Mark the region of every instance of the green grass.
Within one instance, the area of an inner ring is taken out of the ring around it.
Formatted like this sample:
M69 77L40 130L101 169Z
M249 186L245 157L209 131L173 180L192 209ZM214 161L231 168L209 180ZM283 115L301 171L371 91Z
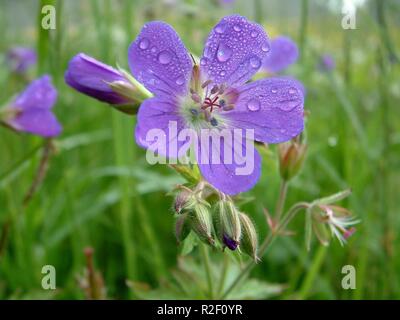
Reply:
M102 274L109 298L137 298L125 282L130 279L137 285L156 287L175 275L179 251L173 232L172 198L166 195L182 179L165 165L150 166L145 160L145 151L137 147L132 136L136 118L118 113L107 106L74 91L63 82L63 75L70 58L78 52L84 52L111 65L119 64L127 69L127 49L145 21L164 20L174 26L189 49L199 57L207 32L227 13L237 12L262 23L270 35L287 34L299 42L302 53L300 61L286 72L302 81L307 89L305 109L309 110L306 133L309 150L303 170L289 186L286 208L298 201L309 201L351 187L354 194L342 203L362 220L347 246L341 247L336 240L325 250L314 240L308 253L304 243L304 215L299 215L289 227L296 235L277 239L260 264L253 269L252 276L267 282L285 284L285 290L275 298L350 299L400 299L400 258L398 254L400 219L397 191L400 186L400 67L388 58L400 55L399 4L395 1L371 1L357 12L357 29L345 31L340 26L341 14L332 12L322 5L323 1L237 1L233 8L215 6L216 1L177 1L177 7L165 5L163 1L41 1L1 1L0 6L1 52L14 45L36 46L40 57L37 70L31 70L31 79L42 73L51 73L60 95L55 110L65 130L55 142L57 151L52 158L46 179L27 207L21 203L33 179L40 160L42 141L37 137L17 135L0 126L0 227L10 223L8 240L0 259L0 298L81 299L86 296L76 280L83 277L86 264L84 248L93 246L95 267ZM275 146L264 155L262 179L249 194L255 199L241 207L257 224L260 240L268 233L262 208L274 209L280 186ZM24 80L9 74L5 65L0 70L0 104L5 103L26 84ZM40 28L40 3L53 3L58 11L57 30L47 31ZM57 291L46 291L41 288L42 265L53 264L57 270ZM341 268L347 264L355 265L357 273L357 290L343 290ZM322 73L316 68L318 54L329 53L336 58L337 67L332 74ZM223 258L221 252L207 252L212 267ZM191 255L197 259L201 253L196 249ZM213 292L220 290L219 282L215 282Z

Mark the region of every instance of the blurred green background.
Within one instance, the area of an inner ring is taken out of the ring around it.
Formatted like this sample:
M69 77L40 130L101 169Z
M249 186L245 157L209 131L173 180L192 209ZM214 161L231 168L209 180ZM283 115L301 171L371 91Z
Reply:
M133 137L135 120L73 90L64 83L63 76L70 58L77 53L84 52L108 64L127 68L127 48L146 21L163 19L175 28L188 48L199 56L208 32L225 14L238 13L262 24L271 37L283 34L292 37L300 47L301 59L285 72L301 80L307 91L305 107L309 112L306 131L309 150L302 173L291 182L287 205L303 200L309 201L351 187L354 194L342 204L363 220L344 248L335 239L327 249L314 241L309 253L304 246L304 218L301 214L289 227L296 235L279 238L251 274L253 278L282 285L273 298L326 299L400 299L400 259L399 252L400 202L396 194L400 187L400 2L395 0L358 1L356 30L342 30L341 1L293 0L238 0L229 5L210 0L179 1L175 0L24 1L0 0L0 52L4 53L11 47L18 45L37 48L39 56L38 66L30 71L30 78L49 72L60 93L55 111L64 127L64 133L56 140L57 154L52 158L47 177L28 207L22 206L22 200L35 175L40 156L41 139L0 128L0 225L2 232L9 226L7 242L2 244L0 260L0 299L83 299L86 262L84 248L93 247L95 267L103 276L108 298L117 299L139 297L127 284L127 279L142 289L158 287L174 276L179 250L173 232L172 198L166 195L183 179L165 165L149 166L145 160L145 151L136 146ZM256 221L260 239L268 232L262 208L274 209L279 187L276 147L272 146L264 157L262 179L249 194L255 199L241 207ZM27 84L25 80L10 74L4 61L0 69L0 104L4 104ZM47 31L40 28L40 7L45 4L55 5L57 12L57 30ZM57 290L42 290L42 265L54 265L57 271ZM342 265L354 265L357 273L356 290L345 290L341 288ZM330 53L336 61L336 68L330 73L317 69L320 55ZM213 251L211 259L218 262L223 253ZM197 260L197 250L189 255Z

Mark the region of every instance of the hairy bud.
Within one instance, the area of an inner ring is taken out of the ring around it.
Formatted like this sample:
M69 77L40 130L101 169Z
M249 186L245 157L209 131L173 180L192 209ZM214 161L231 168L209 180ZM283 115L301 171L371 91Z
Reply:
M193 194L190 190L182 189L177 195L175 199L174 206L175 211L177 214L181 214L184 209L192 207L195 203L193 202L195 202Z
M239 217L239 213L236 208L232 201L224 200L220 200L217 205L218 215L218 229L220 237L224 245L228 247L231 250L235 250L239 244L240 239L241 235L241 226Z
M242 234L242 238L240 243L240 247L242 251L250 256L257 262L259 259L257 255L258 247L258 240L256 231L253 223L249 217L245 214L243 213L239 213L239 217L241 225Z
M307 145L300 143L297 138L293 140L288 142L282 143L278 145L278 149L280 169L280 174L283 179L287 181L294 177L300 170L304 161L305 156L307 148Z
M190 224L191 228L199 237L202 241L208 244L212 245L214 244L214 240L212 236L212 231L213 227L211 214L206 204L199 202L197 202L188 213L190 220Z

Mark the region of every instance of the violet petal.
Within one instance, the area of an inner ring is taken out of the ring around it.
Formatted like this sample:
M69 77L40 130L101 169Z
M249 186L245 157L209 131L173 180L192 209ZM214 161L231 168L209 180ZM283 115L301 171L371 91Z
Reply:
M75 56L70 60L68 68L65 74L65 82L76 90L101 101L117 105L129 103L128 99L123 97L111 89L107 82L121 81L128 82L119 71L85 54L81 53Z
M304 127L304 116L303 112L304 102L304 98L302 88L298 85L299 81L286 78L266 78L268 79L259 80L245 85L239 89L239 97L234 109L229 111L224 115L228 118L231 126L247 129L254 129L255 140L270 143L280 143L291 139L301 133Z
M135 138L138 145L148 148L154 151L158 150L159 154L168 158L175 158L186 153L187 148L181 148L187 141L178 141L178 135L181 130L185 128L185 124L183 119L177 112L177 106L173 103L161 97L154 97L144 101L140 107L137 117L137 125L135 131ZM158 140L158 138L163 136L164 142ZM177 126L175 131L172 126ZM152 136L153 132L156 135ZM178 151L180 152L178 156Z
M41 108L31 108L33 109L26 110L14 119L9 122L9 124L18 131L26 132L37 135L45 137L53 137L58 136L61 132L62 128L54 115L50 110L46 110Z
M128 52L129 63L131 71L135 78L143 84L148 90L157 95L171 96L172 95L185 95L187 92L193 64L188 52L181 40L173 28L169 25L160 21L156 21L145 24L137 38L130 46Z
M275 38L271 42L271 48L270 52L264 60L263 64L263 68L267 71L271 73L277 73L285 69L289 66L297 61L299 53L296 43L290 38L285 36L280 36Z
M259 69L269 50L269 41L266 33L261 25L249 21L244 17L237 15L224 17L213 29L208 36L200 63L201 68L204 79L210 79L219 84L225 83L233 87L239 86L249 80Z
M199 141L198 151L196 155L198 165L203 177L216 188L228 195L232 195L249 190L254 186L260 177L261 169L261 161L260 156L253 144L248 144L248 150L246 150L246 141L244 131L242 131L242 141L235 141L235 136L233 134L231 140L215 137L211 139L212 143L208 149L206 143ZM220 135L216 132L211 134ZM208 158L208 162L203 160ZM239 145L235 146L235 142Z
M50 76L46 75L33 81L29 84L23 92L18 95L12 104L12 107L20 109L25 110L33 108L48 109L52 108L57 98L57 93L56 89L52 85Z
M238 245L238 242L232 239L228 236L225 234L223 234L223 242L229 249L233 251L237 249Z

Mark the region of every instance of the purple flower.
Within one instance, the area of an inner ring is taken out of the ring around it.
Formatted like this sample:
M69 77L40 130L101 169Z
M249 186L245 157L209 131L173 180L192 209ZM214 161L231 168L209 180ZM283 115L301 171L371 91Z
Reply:
M135 91L132 87L130 82L126 78L123 73L97 60L82 53L80 53L73 57L69 63L69 66L65 74L65 82L78 91L94 98L100 101L115 105L122 105L132 103L132 99L128 96Z
M225 246L229 248L229 249L233 251L236 250L239 244L238 242L232 239L228 236L225 234L223 234L223 242Z
M335 67L335 62L334 58L330 55L329 54L325 54L321 56L319 64L319 69L322 71L332 71Z
M289 66L297 61L299 53L296 43L290 38L285 36L278 36L271 41L271 48L270 52L264 60L263 63L263 69L270 73L277 73L285 69Z
M147 23L129 49L129 62L132 73L155 97L145 100L139 109L137 126L135 132L136 140L140 146L150 148L154 147L146 137L155 129L164 131L166 149L157 151L169 158L177 157L185 146L187 141L181 141L175 133L169 131L171 123L175 123L178 134L187 128L198 132L204 129L211 130L215 136L223 130L253 130L254 140L269 143L278 143L286 141L298 135L303 129L303 95L297 81L283 78L270 78L246 83L259 69L269 50L269 43L266 33L260 25L253 23L238 15L224 17L214 28L207 39L200 65L193 66L192 60L181 40L171 26L159 21ZM204 178L216 188L227 194L234 194L248 190L258 181L261 169L261 158L252 144L246 152L253 153L253 169L247 174L237 174L237 169L243 167L241 155L236 159L235 143L245 145L245 139L232 141L222 136L222 145L215 145L212 138L212 147L207 149L199 140L195 153L200 170ZM212 160L207 162L202 159L213 159L216 148L222 154L234 153L235 157L231 162L216 163Z
M49 75L45 75L40 78L35 80L27 86L27 88L15 98L11 104L4 109L0 110L2 117L2 123L19 132L25 132L45 137L53 137L59 135L62 129L54 114L53 114L51 110L57 99L57 91L51 83L51 79Z
M20 47L14 47L9 50L6 55L6 59L12 71L21 74L25 73L31 66L35 64L37 60L37 56L35 50L30 48Z

